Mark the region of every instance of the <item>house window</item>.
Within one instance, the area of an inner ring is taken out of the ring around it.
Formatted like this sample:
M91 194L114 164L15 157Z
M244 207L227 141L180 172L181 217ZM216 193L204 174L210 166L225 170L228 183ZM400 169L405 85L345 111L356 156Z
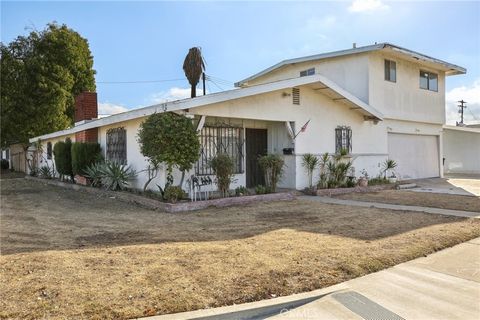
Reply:
M243 134L243 129L236 127L225 127L204 126L199 134L200 144L201 142L200 156L195 166L195 171L197 175L212 175L213 171L210 165L210 161L217 153L224 153L230 156L234 163L236 174L243 173L243 147L244 143Z
M47 159L50 159L48 160L52 159L52 144L53 143L49 142L47 144Z
M335 130L335 143L336 147L335 149L337 154L340 154L342 150L346 150L349 154L352 150L352 131L350 127L346 126L338 126Z
M429 72L420 70L420 88L432 91L438 91L438 75L434 73Z
M122 127L118 128L114 128L107 130L106 137L106 160L113 162L120 164L127 164L126 141L126 130Z
M315 73L315 68L311 68L306 70L300 71L300 77L309 76L314 75Z
M385 60L385 80L393 82L396 82L396 62L394 61L389 60Z

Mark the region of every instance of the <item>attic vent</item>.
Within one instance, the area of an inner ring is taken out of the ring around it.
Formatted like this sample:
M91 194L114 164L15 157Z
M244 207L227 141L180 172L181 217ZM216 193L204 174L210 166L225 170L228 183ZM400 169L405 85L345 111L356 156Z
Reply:
M292 100L293 104L298 105L300 105L300 89L298 88L292 88Z

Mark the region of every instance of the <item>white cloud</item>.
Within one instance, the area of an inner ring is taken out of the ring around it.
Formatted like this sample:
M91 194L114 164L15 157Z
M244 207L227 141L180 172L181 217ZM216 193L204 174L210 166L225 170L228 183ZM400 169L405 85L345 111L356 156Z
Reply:
M371 12L379 10L384 10L389 8L389 6L384 4L381 0L354 0L350 6L348 8L349 11L358 13L361 12Z
M467 109L464 110L464 122L467 124L480 121L480 78L475 80L473 84L469 86L463 86L451 89L450 91L446 92L446 124L454 124L458 121L460 121L460 116L458 112L458 101L463 100L467 102Z
M101 115L109 115L121 113L129 110L129 109L123 106L107 102L103 102L105 103L99 103L98 106L98 114Z
M168 91L164 92L155 93L151 95L149 99L149 103L157 104L159 103L163 103L169 101L179 100L183 99L190 98L191 94L191 88L189 88L172 87ZM199 88L197 88L197 96L202 95L203 95L203 90Z

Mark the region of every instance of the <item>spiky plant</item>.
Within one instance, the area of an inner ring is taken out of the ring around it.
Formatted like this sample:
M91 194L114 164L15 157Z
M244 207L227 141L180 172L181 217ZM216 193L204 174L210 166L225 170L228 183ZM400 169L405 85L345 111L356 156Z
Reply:
M191 98L196 97L196 87L205 68L204 60L202 56L200 47L194 47L190 48L188 53L184 60L183 69L191 87Z
M309 182L309 188L311 189L313 186L313 172L318 166L320 162L319 158L311 153L307 153L302 156L302 165L307 171Z
M387 174L390 170L394 170L397 166L397 164L394 160L390 159L387 159L383 164L383 169L384 177L386 180Z

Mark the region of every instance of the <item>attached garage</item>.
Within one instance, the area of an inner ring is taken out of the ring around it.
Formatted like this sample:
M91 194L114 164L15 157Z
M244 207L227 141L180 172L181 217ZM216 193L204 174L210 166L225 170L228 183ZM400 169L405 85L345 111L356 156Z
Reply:
M388 133L388 147L389 159L394 159L397 163L396 171L401 179L414 179L436 177L440 177L439 148L438 136L430 135L400 134L401 133Z

